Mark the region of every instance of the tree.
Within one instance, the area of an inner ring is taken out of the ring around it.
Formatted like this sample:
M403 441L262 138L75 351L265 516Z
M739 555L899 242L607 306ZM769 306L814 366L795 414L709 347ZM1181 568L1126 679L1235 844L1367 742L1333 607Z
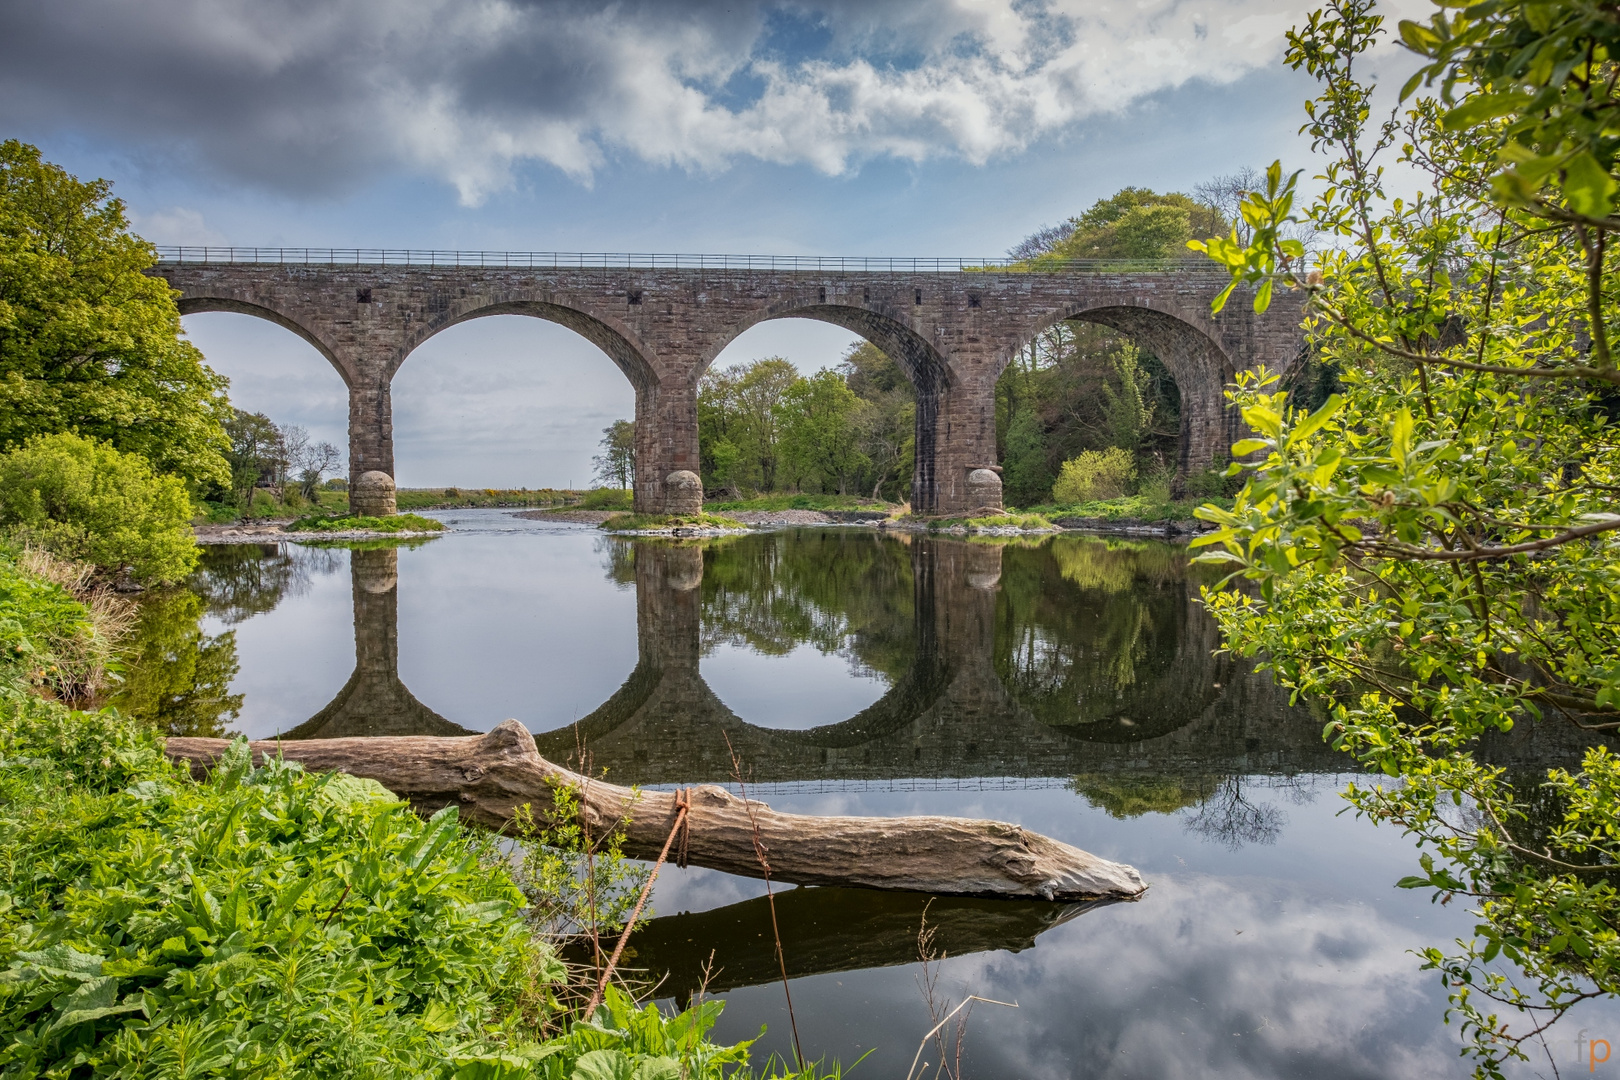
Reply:
M197 550L189 523L192 506L181 479L155 474L141 455L122 453L107 443L64 433L32 437L25 445L0 457L0 523L26 542L35 543L65 557L89 562L109 574L129 573L136 581L171 584L184 578L196 564Z
M147 458L159 471L179 476L195 486L228 483L225 379L206 368L201 353L182 336L178 312L167 284L142 272L157 260L152 246L129 233L122 202L111 197L108 181L83 182L42 159L37 148L10 139L0 145L0 450L14 449L35 435L74 431Z
M325 474L336 470L342 462L342 455L336 446L326 441L312 442L305 429L297 425L282 425L280 432L287 462L287 476L297 479L299 490L303 497L312 503L318 501L318 492Z
M847 494L851 478L869 463L857 444L856 433L863 402L852 392L838 370L827 369L794 381L782 395L775 410L780 432L780 450L797 486L812 485L825 492L835 488L839 494Z
M1294 406L1269 372L1244 377L1232 397L1257 435L1232 447L1248 480L1232 511L1201 509L1220 529L1200 541L1248 587L1206 594L1231 648L1263 658L1285 684L1329 703L1332 742L1398 785L1352 784L1345 795L1360 814L1401 827L1422 846L1421 871L1398 884L1472 902L1477 918L1473 939L1423 953L1447 984L1479 1076L1493 1076L1578 1001L1620 993L1620 901L1614 807L1620 804L1620 759L1600 744L1579 765L1526 781L1478 760L1479 739L1519 724L1564 723L1592 733L1620 731L1620 523L1613 506L1620 479L1615 429L1620 377L1608 338L1620 310L1612 256L1620 105L1613 72L1620 31L1609 10L1571 0L1442 5L1429 24L1401 23L1401 41L1428 60L1401 95L1440 85L1368 130L1372 88L1357 63L1383 29L1368 0L1335 0L1289 35L1289 62L1323 82L1306 127L1329 161L1304 219L1339 245L1306 267L1302 243L1291 237L1297 182L1275 164L1241 206L1250 242L1235 232L1196 245L1226 266L1262 310L1278 285L1306 290L1313 349L1338 371L1341 389L1312 411ZM1404 200L1387 197L1381 157L1396 147L1402 162L1430 173L1430 188Z
M229 470L228 488L232 501L244 511L250 507L255 489L262 484L276 483L286 473L286 454L281 429L264 413L249 413L234 408L224 426L229 440L226 454Z
M1035 235L1018 248L1045 248L1033 261L1038 265L1044 260L1079 259L1159 260L1185 257L1186 243L1195 237L1226 231L1226 221L1219 210L1181 193L1160 194L1144 188L1126 187L1110 198L1100 200L1072 222L1073 228L1065 239L1053 241L1048 233Z
M706 485L771 491L777 487L779 462L777 404L799 374L790 362L780 357L768 357L706 373L700 381L698 399L700 451Z
M911 486L915 452L915 390L908 378L895 362L870 342L862 341L851 346L839 368L847 386L865 405L858 413L857 437L860 450L867 460L867 466L859 481L863 491L870 484L871 498L880 499L885 491L898 500L908 497Z
M1230 222L1237 231L1240 241L1246 244L1249 239L1249 225L1242 219L1241 208L1245 197L1263 184L1263 173L1251 167L1243 167L1233 173L1219 175L1193 186L1192 195L1200 203L1218 212L1224 221Z
M603 453L593 458L596 479L604 485L623 490L632 488L635 480L635 422L631 420L617 420L603 430L603 438L599 444Z

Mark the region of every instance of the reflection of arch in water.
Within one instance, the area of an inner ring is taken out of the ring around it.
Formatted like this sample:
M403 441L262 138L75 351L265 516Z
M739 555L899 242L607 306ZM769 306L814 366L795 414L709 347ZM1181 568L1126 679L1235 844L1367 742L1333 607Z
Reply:
M1132 716L1101 716L1090 724L1067 727L1045 723L1010 692L996 671L997 601L1004 549L1001 545L919 538L910 543L915 611L913 663L883 698L847 721L803 731L775 730L746 723L715 696L698 673L702 548L647 544L637 545L639 662L636 670L612 698L578 725L538 736L541 753L573 761L581 742L588 746L594 767L608 766L620 781L676 783L728 779L732 771L727 739L754 779L769 781L867 777L1060 775L1097 767L1094 757L1110 757L1109 744L1141 743L1198 722L1227 691L1215 688L1230 661L1212 659L1201 638L1181 644L1190 654L1186 661L1172 664L1153 694L1163 702L1181 702L1181 710L1162 709L1154 725L1134 725ZM1175 583L1183 605L1189 604L1185 579Z
M356 664L353 674L330 703L308 720L282 735L289 739L331 738L356 736L425 735L451 736L476 734L440 716L415 698L399 677L398 664L397 586L398 580L398 548L350 551L350 563L354 608Z
M1021 706L1043 721L1088 741L1137 742L1160 737L1180 728L1214 704L1239 671L1238 662L1222 650L1218 627L1203 609L1188 568L1186 550L1159 543L1062 536L1035 550L1016 547L1007 549L993 652L997 676Z

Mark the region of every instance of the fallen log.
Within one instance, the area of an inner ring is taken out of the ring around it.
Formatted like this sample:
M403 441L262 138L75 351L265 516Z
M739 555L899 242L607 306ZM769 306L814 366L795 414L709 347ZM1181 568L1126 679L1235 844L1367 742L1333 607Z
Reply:
M840 885L952 895L1064 900L1136 898L1147 888L1136 870L1014 825L996 821L933 816L891 818L784 814L713 785L691 788L684 849L687 863L750 877L764 877L755 848L755 828L774 880L805 885ZM507 720L485 735L466 737L411 736L251 742L256 762L279 755L312 771L339 771L374 780L425 812L456 804L464 818L495 830L507 825L518 807L529 804L538 817L550 811L556 787L567 784L578 793L581 815L598 834L625 820L625 853L636 858L656 858L677 817L675 792L633 791L568 771L540 757L530 734L517 720ZM226 739L168 738L167 755L190 763L194 775L203 775L229 744Z

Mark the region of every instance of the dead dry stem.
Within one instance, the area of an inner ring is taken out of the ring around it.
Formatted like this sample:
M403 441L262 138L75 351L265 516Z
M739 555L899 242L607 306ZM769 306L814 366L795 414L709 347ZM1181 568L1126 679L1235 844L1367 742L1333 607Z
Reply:
M72 635L54 636L48 644L58 671L51 680L52 689L63 699L77 701L93 697L106 687L110 666L120 643L134 627L138 617L138 606L95 578L94 566L62 558L41 548L26 546L17 559L18 568L28 575L60 586L82 604L87 612L88 629Z

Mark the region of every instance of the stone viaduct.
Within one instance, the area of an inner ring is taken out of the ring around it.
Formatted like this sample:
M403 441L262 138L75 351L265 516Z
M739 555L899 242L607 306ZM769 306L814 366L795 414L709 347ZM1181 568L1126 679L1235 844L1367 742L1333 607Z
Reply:
M603 350L629 379L636 392L637 458L634 503L639 512L664 512L676 496L670 474L698 471L697 381L730 341L764 320L793 317L829 322L860 334L897 361L916 388L916 466L911 505L919 512L951 512L999 501L993 474L980 473L970 495L969 474L996 465L994 383L1013 357L1042 331L1064 319L1098 323L1126 334L1163 361L1182 395L1179 475L1202 469L1239 437L1240 420L1224 404L1223 389L1238 370L1263 364L1276 371L1290 366L1301 346L1299 300L1283 293L1262 317L1239 295L1215 318L1209 306L1226 279L1201 267L1141 271L1101 263L1042 272L930 260L813 259L729 256L566 257L479 253L320 252L274 249L163 249L163 260L149 271L176 289L181 314L228 310L264 318L299 334L331 362L348 387L350 480L372 470L394 476L390 382L416 346L448 327L489 314L524 314L567 326Z

